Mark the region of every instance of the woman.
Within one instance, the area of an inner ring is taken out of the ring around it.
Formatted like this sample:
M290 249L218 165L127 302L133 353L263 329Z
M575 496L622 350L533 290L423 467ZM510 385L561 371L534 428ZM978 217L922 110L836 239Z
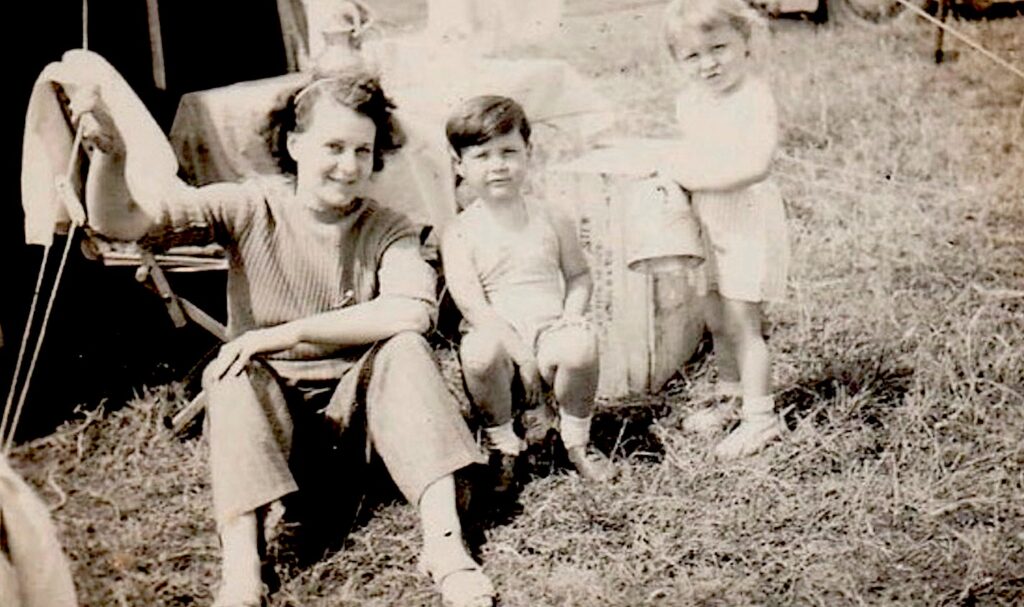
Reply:
M318 410L348 431L362 428L399 489L419 510L423 536L422 564L448 605L493 605L494 587L465 549L455 505L454 471L483 460L440 376L421 333L428 329L436 310L434 273L421 257L415 232L407 220L360 195L372 173L382 167L384 153L399 146L388 101L374 77L354 67L331 78L316 80L293 96L285 112L284 151L294 164L294 174L192 188L176 179L154 179L127 157L147 152L125 148L119 124L98 93L72 95L76 117L88 111L95 118L83 137L92 157L86 194L91 226L105 235L123 240L216 241L224 246L229 260L228 299L230 341L205 371L215 515L222 546L222 581L214 606L259 605L264 598L258 548L262 516L268 506L298 488L288 462L296 417Z

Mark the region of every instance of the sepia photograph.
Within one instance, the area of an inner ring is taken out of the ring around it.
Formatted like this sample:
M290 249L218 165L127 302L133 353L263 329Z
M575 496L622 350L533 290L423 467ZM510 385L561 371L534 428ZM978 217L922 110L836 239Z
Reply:
M1012 606L1024 604L1024 2L1013 0L36 0L11 11L15 103L0 250L6 260L0 322L0 607L364 607Z

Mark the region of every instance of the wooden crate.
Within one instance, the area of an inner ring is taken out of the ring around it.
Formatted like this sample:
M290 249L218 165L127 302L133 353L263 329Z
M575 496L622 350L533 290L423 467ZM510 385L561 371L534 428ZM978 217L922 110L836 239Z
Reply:
M629 197L635 194L638 181L651 175L659 153L665 152L665 142L654 140L622 140L584 155L571 162L548 167L539 187L550 202L563 206L577 218L579 238L590 263L595 285L589 313L598 328L601 353L601 371L599 395L609 397L660 390L693 354L703 333L704 324L695 292L686 273L649 275L628 270L626 263L624 228Z

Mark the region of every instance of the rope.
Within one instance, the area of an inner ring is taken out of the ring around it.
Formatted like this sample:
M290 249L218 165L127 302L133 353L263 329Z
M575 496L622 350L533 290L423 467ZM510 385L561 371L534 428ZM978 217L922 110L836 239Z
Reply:
M1024 71L1008 62L992 52L984 48L980 43L976 42L968 36L949 26L907 0L895 0L899 3L958 39L1002 67L1024 80Z
M40 265L31 305L22 338L13 375L4 408L2 420L0 424L0 445L6 442L7 426L10 412L11 412L17 385L21 370L28 341L36 312L43 279L50 255L51 246L47 245L44 249L44 254ZM13 436L13 427L11 432Z
M3 445L2 454L7 455L12 447L14 437L26 399L30 382L38 359L57 292L66 264L71 246L74 240L74 233L77 225L73 224L67 235L62 256L43 317L39 335L36 340L34 349L14 414L10 427L10 431Z
M68 232L59 266L49 297L33 352L9 428L7 424L19 377L41 290L42 281L50 254L51 246L46 246L37 278L30 310L24 331L14 372L0 425L0 454L7 455L13 444L14 437L26 399L30 383L39 355L58 288L60 284L74 238L75 229L80 225L80 219L71 213L71 226ZM82 116L79 120L66 167L65 182L69 181L74 173L78 156L82 143L86 116ZM83 8L88 4L84 1Z

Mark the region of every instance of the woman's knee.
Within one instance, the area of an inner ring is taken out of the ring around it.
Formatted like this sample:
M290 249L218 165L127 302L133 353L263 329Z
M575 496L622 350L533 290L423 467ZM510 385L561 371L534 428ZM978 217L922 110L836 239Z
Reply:
M240 375L222 376L218 374L219 369L214 369L215 365L208 365L204 370L201 380L201 385L203 390L208 396L213 395L230 395L235 394L241 391L247 392L251 392L253 387L253 383L248 370Z
M463 371L469 377L486 378L501 370L509 368L511 364L510 359L498 338L485 332L477 331L466 334L463 338L459 353Z

